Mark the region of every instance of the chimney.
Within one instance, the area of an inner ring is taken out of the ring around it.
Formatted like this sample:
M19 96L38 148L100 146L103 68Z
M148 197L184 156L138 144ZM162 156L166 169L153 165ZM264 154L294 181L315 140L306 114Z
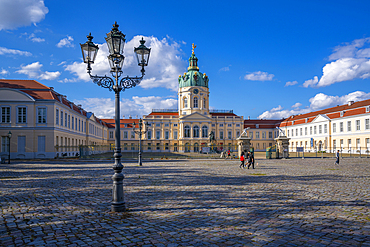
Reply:
M352 106L350 105L354 104L354 101L348 101L348 106Z
M125 119L125 115L124 116L123 114L122 119ZM113 118L114 118L114 117L113 116Z
M250 120L250 116L248 116L248 120Z
M129 119L132 119L132 117L133 116L129 115Z

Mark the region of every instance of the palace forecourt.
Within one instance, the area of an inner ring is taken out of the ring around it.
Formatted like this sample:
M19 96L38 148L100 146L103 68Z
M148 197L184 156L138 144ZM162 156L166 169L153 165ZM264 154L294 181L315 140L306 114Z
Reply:
M368 159L350 158L342 159L340 166L334 166L334 158L318 158L294 159L284 160L257 160L259 164L255 169L240 169L238 160L146 160L143 167L138 166L136 161L124 163L124 190L127 213L110 213L111 193L111 161L103 162L60 161L24 162L0 165L0 202L1 206L0 225L0 246L220 246L370 246L370 163Z

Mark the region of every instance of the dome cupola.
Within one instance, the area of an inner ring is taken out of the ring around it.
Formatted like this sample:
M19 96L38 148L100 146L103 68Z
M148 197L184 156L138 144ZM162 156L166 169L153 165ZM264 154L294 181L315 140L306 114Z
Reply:
M196 47L193 42L192 47L192 54L190 58L189 59L189 64L188 71L184 73L185 74L179 76L178 80L180 89L181 87L200 86L209 88L208 87L208 80L209 82L208 76L204 73L199 72L198 62L198 58L194 55L194 50Z

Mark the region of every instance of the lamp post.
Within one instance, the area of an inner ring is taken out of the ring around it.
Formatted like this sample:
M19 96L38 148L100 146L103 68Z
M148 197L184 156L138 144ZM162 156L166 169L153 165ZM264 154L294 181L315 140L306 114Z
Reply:
M119 80L119 79L122 74L122 68L124 60L123 49L124 51L125 35L118 30L119 25L115 22L111 31L107 35L106 40L110 54L109 54L108 59L111 69L110 71L114 79L107 76L103 76L91 75L91 64L93 64L99 48L92 41L93 38L90 33L87 37L88 41L83 44L80 44L84 61L87 65L87 72L94 83L102 87L115 92L115 147L114 154L115 162L113 166L113 169L115 173L112 178L113 180L113 199L111 207L111 212L120 212L125 211L125 206L123 188L123 182L124 176L122 173L123 166L121 163L121 156L122 158L120 143L120 92L133 87L139 84L145 75L145 71L144 67L147 66L151 49L146 47L144 39L140 40L140 46L134 49L139 66L141 66L141 76L132 77L126 76Z
M8 156L8 164L10 164L10 138L11 140L12 133L10 130L8 133L8 153L9 151Z
M142 134L148 133L147 132L148 130L147 129L143 131L142 130L143 126L145 126L145 123L140 117L139 122L139 130L135 130L135 126L136 126L135 122L133 123L134 127L134 132L137 134L139 134L139 149L138 162L139 166L142 166L142 151L141 140Z

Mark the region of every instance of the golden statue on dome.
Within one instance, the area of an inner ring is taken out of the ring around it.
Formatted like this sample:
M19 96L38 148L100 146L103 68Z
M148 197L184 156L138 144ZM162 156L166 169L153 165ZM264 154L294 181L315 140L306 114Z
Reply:
M192 54L194 54L194 50L196 47L196 46L193 42L192 47Z

